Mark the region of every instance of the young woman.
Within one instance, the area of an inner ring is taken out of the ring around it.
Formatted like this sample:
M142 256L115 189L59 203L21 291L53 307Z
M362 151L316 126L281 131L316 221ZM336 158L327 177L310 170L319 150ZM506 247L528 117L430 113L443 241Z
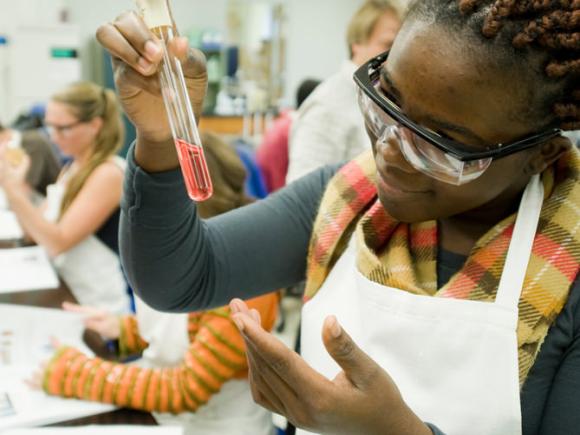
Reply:
M254 397L262 405L285 416L307 431L337 434L466 434L572 434L580 424L576 405L580 397L580 290L577 279L580 262L580 164L578 152L560 132L580 128L578 1L452 0L422 0L414 2L391 50L363 65L356 74L361 106L373 150L341 168L327 168L314 172L264 201L203 223L196 216L196 205L186 199L166 123L158 122L162 109L155 88L155 68L160 56L156 41L136 15L126 14L98 31L99 40L119 59L117 85L124 104L139 132L128 173L122 245L129 276L147 302L159 309L178 311L217 305L239 295L246 297L308 278L302 328L302 359L265 333L255 321L260 317L236 300L231 305L247 343ZM203 63L179 40L171 47L183 61L193 102L199 110L205 83ZM135 90L148 89L140 98Z
M58 272L79 302L106 308L114 312L127 312L130 308L126 282L121 269L118 252L118 233L119 210L125 161L116 155L123 142L123 128L116 94L90 82L79 82L71 85L53 95L46 107L45 123L52 140L64 154L73 159L61 172L55 184L48 186L46 199L39 208L30 199L25 177L30 161L25 158L17 168L6 164L0 172L0 183L6 194L9 204L27 235L35 242L45 248L53 259Z

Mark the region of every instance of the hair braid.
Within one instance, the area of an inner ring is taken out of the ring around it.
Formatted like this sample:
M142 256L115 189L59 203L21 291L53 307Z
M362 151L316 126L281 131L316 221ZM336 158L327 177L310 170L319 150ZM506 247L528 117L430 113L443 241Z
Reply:
M489 6L484 15L481 32L487 38L499 37L504 26L509 22L517 30L512 38L512 45L518 49L535 46L543 48L549 57L545 69L548 78L562 80L562 90L560 98L553 103L553 113L559 121L559 127L566 130L580 129L580 89L578 77L580 73L580 0L458 0L459 10L465 15L474 13L478 6ZM519 27L524 22L523 29Z
M482 31L486 37L493 37L499 33L503 24L503 20L507 18L511 15L514 4L517 0L497 0L492 6L488 14L485 19Z
M461 13L466 14L473 12L477 6L479 2L478 0L459 0L459 8Z

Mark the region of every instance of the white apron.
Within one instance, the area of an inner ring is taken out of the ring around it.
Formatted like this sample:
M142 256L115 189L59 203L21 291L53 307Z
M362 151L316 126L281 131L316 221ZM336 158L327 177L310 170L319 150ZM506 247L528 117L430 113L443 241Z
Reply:
M178 425L184 427L184 435L273 435L272 413L254 403L248 381L244 380L233 379L224 384L219 393L213 395L206 405L201 407L194 413L184 413L177 415L166 413L152 413L158 423L164 425ZM188 350L190 345L188 334L188 314L163 313L152 309L135 295L136 310L140 334L150 345L143 353L143 359L137 363L141 366L152 368L169 367L174 367L183 363L184 356Z
M126 313L130 311L130 301L127 291L127 285L122 272L119 256L94 235L90 235L73 247L53 258L53 263L59 275L67 285L80 304L103 308L114 313ZM47 186L46 208L44 214L45 219L52 222L56 222L60 215L60 210L69 176L66 171L55 184ZM122 158L116 157L114 161L124 170L125 163Z
M316 370L332 380L341 370L325 350L321 337L323 320L333 313L356 343L390 374L408 405L423 421L433 423L447 435L514 435L521 434L521 419L517 340L518 304L543 201L543 185L536 175L528 185L522 199L495 303L421 296L374 283L358 272L355 261L356 249L353 241L334 267L318 293L303 307L301 344L303 358ZM299 429L298 434L309 434Z

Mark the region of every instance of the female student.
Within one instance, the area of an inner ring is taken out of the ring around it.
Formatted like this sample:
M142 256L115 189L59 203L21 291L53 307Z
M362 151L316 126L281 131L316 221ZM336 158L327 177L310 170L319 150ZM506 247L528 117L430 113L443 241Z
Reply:
M26 234L36 243L44 247L52 258L59 273L79 302L109 309L114 312L126 312L130 309L126 283L121 269L118 252L118 233L119 209L125 165L125 160L115 155L122 145L124 133L118 104L115 93L90 82L80 82L68 86L52 96L46 107L45 124L53 141L64 155L71 157L71 162L63 168L55 184L48 186L46 199L39 208L31 201L25 177L30 162L27 157L16 168L5 164L0 172L0 185L5 190L11 210L15 213Z
M143 357L137 366L91 358L71 347L60 347L46 367L37 373L33 384L44 389L49 394L103 402L153 412L158 423L183 426L186 435L272 435L274 430L271 413L253 403L247 376L247 366L244 341L232 320L229 308L225 307L203 312L184 314L168 314L152 310L136 296L136 315L118 316L94 307L65 304L64 308L84 315L86 327L99 333L104 339L117 341L118 355L121 359L143 352ZM206 133L202 136L208 167L213 177L214 195L199 207L200 216L208 218L251 202L244 192L245 170L235 150L215 135ZM276 320L278 293L270 293L247 301L248 305L260 312L265 330L270 330Z
M130 278L146 301L161 310L180 311L218 305L237 295L247 297L308 278L301 336L303 359L282 346L256 324L258 316L237 301L231 304L247 344L254 398L310 432L350 434L466 434L572 434L580 424L576 405L580 399L580 290L577 278L580 261L580 155L560 133L580 128L578 1L452 0L420 0L414 2L391 50L363 65L355 75L372 151L339 169L330 167L316 171L262 202L204 223L196 217L196 205L186 198L166 124L155 121L161 112L154 74L160 55L157 43L136 15L126 13L97 32L101 43L119 59L117 85L124 104L139 132L127 175L125 213L122 225L122 248ZM171 48L183 61L193 102L199 110L205 84L204 63L179 40ZM142 99L135 97L137 88L149 90Z

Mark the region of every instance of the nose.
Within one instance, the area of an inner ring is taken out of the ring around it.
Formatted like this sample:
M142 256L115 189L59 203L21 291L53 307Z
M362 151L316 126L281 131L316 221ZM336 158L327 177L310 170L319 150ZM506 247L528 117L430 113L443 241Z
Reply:
M394 167L405 173L412 174L416 174L419 172L412 166L411 166L402 153L400 144L401 136L399 130L401 127L393 125L386 128L383 134L376 142L377 155L380 156L383 161L385 166Z

